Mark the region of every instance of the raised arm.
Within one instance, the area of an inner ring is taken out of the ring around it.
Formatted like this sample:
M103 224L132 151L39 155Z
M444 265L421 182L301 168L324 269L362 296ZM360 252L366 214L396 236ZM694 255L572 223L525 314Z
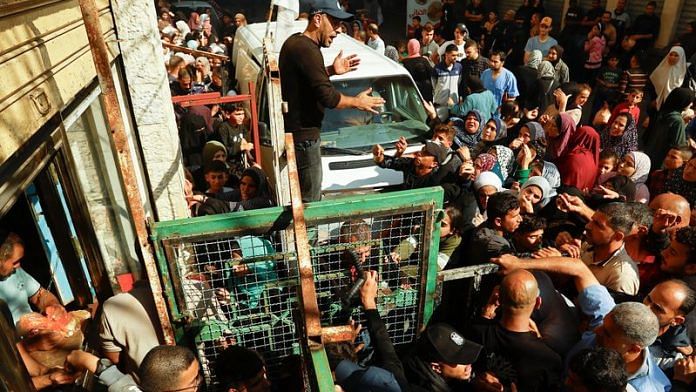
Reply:
M507 273L513 270L521 268L531 270L536 270L567 275L573 277L578 291L581 292L588 287L599 284L593 273L589 269L581 260L568 257L551 257L536 259L521 259L509 254L490 260L494 263L500 266L503 273Z

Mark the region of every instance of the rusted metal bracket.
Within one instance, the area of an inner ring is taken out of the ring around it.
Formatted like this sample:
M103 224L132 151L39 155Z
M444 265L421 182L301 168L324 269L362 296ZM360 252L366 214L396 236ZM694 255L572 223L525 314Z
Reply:
M304 215L304 206L301 196L299 178L294 147L293 134L286 133L284 138L288 157L287 162L288 167L292 214L293 218L293 228L300 278L300 295L307 336L310 349L322 348L322 329L320 321L320 316L315 287L306 225Z
M136 234L143 261L156 306L165 342L171 345L175 344L174 334L171 325L167 308L162 293L162 289L154 255L149 242L144 205L140 197L132 156L137 155L130 152L130 146L118 100L114 81L111 71L107 46L101 29L98 10L94 0L79 0L80 7L97 75L100 83L102 100L109 127L111 131L110 135L117 154L120 171L128 203L128 208Z

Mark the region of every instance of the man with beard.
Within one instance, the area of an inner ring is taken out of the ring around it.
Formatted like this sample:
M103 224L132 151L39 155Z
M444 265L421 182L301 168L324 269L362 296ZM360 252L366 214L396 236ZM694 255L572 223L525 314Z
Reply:
M371 89L367 89L354 97L346 96L335 90L328 77L356 70L360 60L354 55L344 57L341 51L331 66L325 67L320 47L329 47L336 36L341 20L349 18L353 15L339 9L336 0L319 0L314 2L306 30L288 38L282 46L279 58L279 65L283 98L288 104L288 111L285 115L285 130L293 134L302 196L303 201L318 201L321 197L321 186L322 178L320 144L320 129L325 108L340 109L352 108L377 114L375 109L384 103L383 98L371 96Z

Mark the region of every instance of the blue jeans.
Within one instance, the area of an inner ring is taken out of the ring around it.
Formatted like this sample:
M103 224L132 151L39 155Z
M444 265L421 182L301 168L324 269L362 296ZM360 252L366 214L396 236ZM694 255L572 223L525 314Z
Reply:
M319 201L321 197L322 169L321 160L320 139L308 140L295 143L296 158L301 192L303 202Z

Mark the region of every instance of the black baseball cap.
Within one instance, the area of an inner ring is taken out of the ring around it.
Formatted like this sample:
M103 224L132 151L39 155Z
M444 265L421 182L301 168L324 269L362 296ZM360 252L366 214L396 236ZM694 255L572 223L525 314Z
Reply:
M347 19L353 17L353 14L348 13L342 10L339 4L338 0L314 0L310 9L310 14L325 13L335 18L340 19Z
M422 354L426 355L428 360L450 364L471 364L476 361L482 349L481 345L467 340L457 331L450 325L443 323L429 325L420 338Z
M435 157L436 161L441 165L447 157L448 153L447 148L438 141L426 140L425 143L424 150L431 155Z

